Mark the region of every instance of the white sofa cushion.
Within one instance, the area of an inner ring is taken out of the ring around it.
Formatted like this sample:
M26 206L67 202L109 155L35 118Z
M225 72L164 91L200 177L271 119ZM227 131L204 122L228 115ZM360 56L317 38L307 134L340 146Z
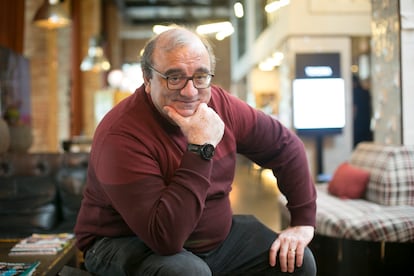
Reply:
M363 199L342 199L329 194L327 190L327 184L319 184L317 187L318 196L317 201L317 219L316 232L327 236L357 240L397 242L414 242L414 206L403 205L397 206L389 206L377 204Z

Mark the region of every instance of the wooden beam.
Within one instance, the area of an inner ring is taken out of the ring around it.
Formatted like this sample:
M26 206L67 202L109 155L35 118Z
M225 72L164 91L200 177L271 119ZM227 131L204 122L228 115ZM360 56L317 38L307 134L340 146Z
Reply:
M72 31L72 58L71 81L72 79L71 88L71 106L70 110L71 114L71 128L70 133L72 137L81 135L84 126L83 117L83 108L82 85L82 80L80 68L80 64L82 59L81 54L81 33L80 29L81 23L81 11L80 7L81 5L80 0L72 0L71 3Z

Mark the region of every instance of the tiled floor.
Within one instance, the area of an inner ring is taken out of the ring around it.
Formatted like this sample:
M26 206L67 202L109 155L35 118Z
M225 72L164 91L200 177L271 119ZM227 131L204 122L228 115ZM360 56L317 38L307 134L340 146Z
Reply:
M274 230L279 232L280 228L280 215L277 203L277 197L279 193L276 184L276 180L270 170L261 170L258 168L252 166L251 163L242 157L240 157L239 160L232 191L230 196L234 213L237 214L253 214L264 223Z

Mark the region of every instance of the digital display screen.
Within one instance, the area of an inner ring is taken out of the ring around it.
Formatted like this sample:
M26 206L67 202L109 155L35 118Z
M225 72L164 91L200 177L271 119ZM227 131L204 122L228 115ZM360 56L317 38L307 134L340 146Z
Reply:
M299 134L314 133L322 132L329 133L340 133L344 127L346 119L345 110L345 97L344 80L341 78L308 78L306 79L295 79L293 82L293 125Z

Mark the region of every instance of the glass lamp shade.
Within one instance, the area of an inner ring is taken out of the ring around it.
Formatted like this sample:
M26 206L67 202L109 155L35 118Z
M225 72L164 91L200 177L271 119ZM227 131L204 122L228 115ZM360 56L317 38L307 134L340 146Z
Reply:
M57 1L49 0L45 0L42 5L36 13L33 19L34 24L39 27L51 29L60 28L68 26L72 22L65 8L62 4Z
M107 58L105 57L103 49L100 42L102 40L98 37L92 37L90 40L89 45L88 54L83 60L80 67L82 71L92 71L97 72L104 71L108 71L111 67L109 62Z
M122 85L123 79L124 78L122 70L116 69L117 70L112 70L112 71L108 73L107 80L110 86L110 87L119 89Z

